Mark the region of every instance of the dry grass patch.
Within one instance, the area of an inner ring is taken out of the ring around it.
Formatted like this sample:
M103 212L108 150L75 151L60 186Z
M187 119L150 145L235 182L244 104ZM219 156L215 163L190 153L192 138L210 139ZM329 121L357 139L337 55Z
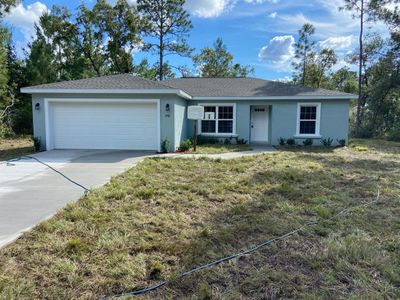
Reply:
M378 151L373 155L350 148L343 148L332 151L303 151L272 153L232 160L188 159L148 159L75 204L70 205L50 220L42 223L7 248L0 251L0 299L97 299L102 296L147 286L167 277L174 282L163 289L143 297L147 299L215 299L324 298L399 298L400 240L400 172L400 160L397 154ZM223 264L180 281L173 281L178 273L212 260L230 254L291 230L306 222L319 218L328 218L345 207L375 198L378 177L383 190L382 203L333 222L325 223L247 257Z
M27 136L21 136L23 137L19 137L4 139L0 139L0 161L4 161L7 160L21 156L33 153L34 151L33 142L31 138Z
M242 144L206 144L202 145L198 145L195 153L192 148L188 153L207 154L216 154L234 152L248 151L252 150L251 146L250 145Z

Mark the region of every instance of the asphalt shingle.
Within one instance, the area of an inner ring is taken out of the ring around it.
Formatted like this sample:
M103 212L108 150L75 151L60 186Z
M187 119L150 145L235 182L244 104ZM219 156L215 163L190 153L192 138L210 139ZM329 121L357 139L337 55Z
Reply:
M26 88L26 90L33 89L173 89L170 87L162 84L158 82L138 77L131 74L120 74L116 75L111 75L105 76L86 79L67 81L46 84L34 86Z
M150 90L155 89L176 91L174 90L181 90L193 97L283 97L287 96L312 97L345 97L354 98L354 95L331 90L310 88L304 86L265 80L254 78L245 78L241 77L235 78L204 78L196 77L182 78L166 80L162 82L154 81L138 77L131 74L119 74L87 79L59 82L29 87L23 90L28 94L30 90L63 89L61 90L76 89L122 89L137 89Z
M163 81L164 84L184 91L194 97L244 97L297 96L341 96L348 96L354 99L354 95L331 90L310 88L299 85L265 80L254 78L240 78L188 78L172 79Z

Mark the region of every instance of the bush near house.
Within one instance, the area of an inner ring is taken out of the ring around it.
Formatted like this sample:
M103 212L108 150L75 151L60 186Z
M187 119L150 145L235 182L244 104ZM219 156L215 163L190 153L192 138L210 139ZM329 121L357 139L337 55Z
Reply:
M334 139L327 137L329 138L323 138L321 139L321 143L324 147L328 147L332 146L333 140Z
M193 146L193 144L192 140L189 139L181 141L180 145L178 149L178 151L183 152L189 151Z
M296 142L294 138L288 138L286 141L286 142L288 146L292 146L296 145Z

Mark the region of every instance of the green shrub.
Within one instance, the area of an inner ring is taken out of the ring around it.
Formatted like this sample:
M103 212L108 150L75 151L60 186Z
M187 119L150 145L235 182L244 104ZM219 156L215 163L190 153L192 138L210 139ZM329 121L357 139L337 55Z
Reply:
M303 141L303 145L306 146L312 146L313 144L313 140L309 138L308 138L304 140Z
M168 153L169 151L170 141L168 139L164 139L162 142L161 147L161 152L164 153Z
M331 138L323 138L321 141L322 145L326 147L330 147L332 145L333 141L333 139Z
M296 145L296 142L294 138L288 138L286 142L288 144L286 145L292 146Z
M41 150L41 141L40 137L32 137L32 140L34 144L34 148L35 152L37 152Z
M183 152L188 151L192 148L193 144L191 140L189 139L187 140L185 140L181 141L179 148L179 151Z
M279 145L283 146L284 145L286 144L286 139L282 137L279 137L278 140Z
M226 145L230 145L231 144L231 140L228 138L227 137L224 141L225 146Z
M338 144L342 147L346 146L346 139L337 139Z
M387 135L387 139L391 141L396 141L400 142L400 124L394 127L389 131Z
M11 128L4 124L0 121L0 138L10 138L15 136L15 134L12 130Z
M237 139L237 144L242 145L248 144L248 141L242 138L241 139Z

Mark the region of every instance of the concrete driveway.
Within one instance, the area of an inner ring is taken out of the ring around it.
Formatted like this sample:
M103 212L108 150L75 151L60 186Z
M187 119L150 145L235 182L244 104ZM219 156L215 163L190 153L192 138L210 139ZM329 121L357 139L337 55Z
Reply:
M24 231L28 230L41 221L52 216L69 202L75 201L84 194L84 190L70 182L47 167L33 160L21 160L10 165L0 164L0 248L18 238ZM147 156L155 154L152 152L128 151L91 150L54 150L32 155L53 167L81 185L90 188L105 184L113 176L118 174L135 165Z

